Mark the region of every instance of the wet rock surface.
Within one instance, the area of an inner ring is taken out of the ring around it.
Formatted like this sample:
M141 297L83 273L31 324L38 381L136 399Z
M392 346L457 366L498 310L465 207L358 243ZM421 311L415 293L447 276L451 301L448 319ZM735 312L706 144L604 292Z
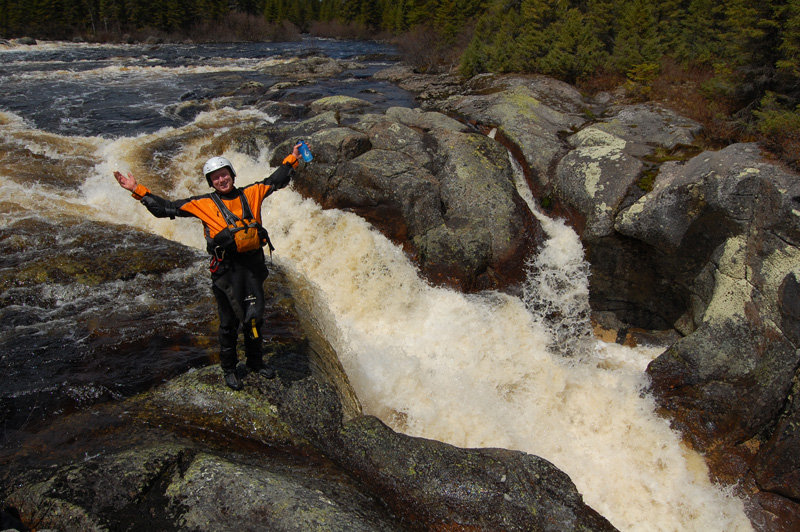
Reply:
M0 353L5 381L0 394L0 416L6 441L14 441L16 431L42 423L54 412L68 412L138 393L189 368L208 364L211 335L193 331L213 331L214 303L206 283L197 283L197 276L203 276L205 259L198 252L132 228L64 216L56 220L41 218L35 212L3 211L15 220L0 230L0 285L3 289L0 298ZM138 337L140 327L152 332L146 340ZM173 298L193 302L179 306L173 303ZM132 349L138 353L134 358L127 355ZM111 239L97 235L115 235Z
M389 108L384 115L351 115L329 111L288 128L266 134L273 140L304 137L314 151L314 160L294 181L295 188L326 207L352 210L370 222L385 235L404 247L416 261L424 275L434 283L471 291L490 289L515 289L524 278L524 265L543 238L541 227L515 188L513 170L506 150L497 142L440 113Z

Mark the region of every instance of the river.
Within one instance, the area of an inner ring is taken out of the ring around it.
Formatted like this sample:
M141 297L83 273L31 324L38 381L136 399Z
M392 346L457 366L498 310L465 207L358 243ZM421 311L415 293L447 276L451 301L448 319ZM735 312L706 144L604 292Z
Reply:
M220 135L237 135L280 119L264 109L218 99L201 108L186 108L186 102L207 99L248 82L275 83L260 67L311 53L362 61L366 68L349 70L336 77L285 89L282 98L298 104L327 95L348 94L372 101L375 113L394 105L415 107L414 98L400 89L371 79L369 74L392 63L394 50L384 45L308 39L300 43L219 45L95 46L62 42L0 50L0 243L4 243L0 271L22 270L27 261L46 261L49 247L58 249L60 259L77 253L98 256L96 238L75 238L106 231L110 224L126 224L134 237L103 234L111 264L146 244L146 234L154 234L197 249L198 263L173 264L161 282L173 283L189 296L180 301L159 301L153 276L140 272L98 283L94 289L67 279L60 284L5 283L0 312L0 348L7 386L2 396L6 434L66 410L126 397L192 367L207 364L207 347L215 337L203 255L204 241L196 220L156 220L113 181L112 170L133 171L142 183L170 197L185 197L207 191L198 169ZM624 531L751 531L740 500L729 489L711 484L702 457L686 448L642 391L646 385L645 365L662 351L658 347L633 349L590 339L584 320L556 328L528 309L541 307L542 301L586 312L589 286L580 241L568 226L538 214L550 238L531 269L523 298L494 293L467 295L425 284L404 253L353 213L321 208L289 187L265 202L264 219L278 251L274 258L298 285L310 289L317 320L338 354L365 409L399 431L468 447L505 447L543 456L571 476L587 503ZM240 185L267 175L271 146L259 146L256 153L225 152L237 169ZM548 349L554 334L580 339L580 355L568 357ZM163 329L164 343L136 346L137 331ZM521 181L518 187L533 209L535 203Z

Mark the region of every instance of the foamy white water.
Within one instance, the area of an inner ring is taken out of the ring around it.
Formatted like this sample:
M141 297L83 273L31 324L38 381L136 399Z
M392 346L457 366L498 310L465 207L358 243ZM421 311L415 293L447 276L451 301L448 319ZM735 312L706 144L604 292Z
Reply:
M577 234L561 220L552 219L543 214L538 208L537 203L525 181L522 169L518 162L509 153L509 160L513 169L516 189L531 211L540 223L548 238L540 247L536 256L527 262L527 277L523 287L523 299L528 309L548 331L550 336L550 347L570 356L582 356L592 348L589 304L589 268L584 259L583 247ZM496 132L494 128L487 136L494 139Z
M519 299L496 293L469 296L425 284L402 252L356 215L320 208L288 188L268 198L263 215L277 249L275 259L302 285L311 286L323 329L336 349L366 411L376 415L399 431L467 447L499 447L517 449L549 459L573 479L586 502L624 531L751 531L741 501L710 483L701 457L685 448L666 420L655 415L652 400L640 393L646 383L644 367L658 353L591 341L582 357L566 357L547 348L554 343L552 328ZM88 143L99 163L79 194L29 188L32 209L41 201L64 211L107 221L125 222L202 249L200 222L189 220L156 220L112 180L111 171L132 169L143 183L164 196L182 197L206 190L198 169L202 161L202 142L187 142L183 152L174 156L167 176L151 175L141 168L137 146L151 137L115 140L91 139ZM564 225L554 221L546 227L549 237L547 258L537 268L569 269L582 266L582 251L575 235ZM239 185L267 175L264 155L257 161L240 154L227 153L237 167ZM569 283L577 301L584 291L576 274ZM3 197L16 197L20 185L2 184ZM207 118L227 124L224 110ZM166 130L154 135L162 138L177 131Z
M655 353L595 342L592 357L568 358L546 349L553 339L520 300L497 293L469 296L424 284L402 252L355 215L323 210L289 190L273 196L266 219L274 235L279 262L312 282L318 291L318 304L328 307L335 319L327 331L366 411L408 434L445 441L462 447L500 447L522 450L548 459L572 477L587 503L624 531L751 531L742 502L710 483L703 459L683 446L667 421L655 415L653 400L640 394L647 381L643 370Z
M81 61L52 61L44 64L54 67L63 65L65 70L24 72L11 75L9 79L20 81L38 82L51 80L56 76L62 80L78 80L83 83L88 82L116 83L125 84L142 79L152 82L152 78L231 72L238 72L244 70L256 70L290 62L292 59L269 58L265 59L232 59L203 64L180 66L161 66L156 64L144 66L134 64L139 59L129 58L114 65L82 70L73 70L76 65L80 65ZM91 65L92 61L83 61Z

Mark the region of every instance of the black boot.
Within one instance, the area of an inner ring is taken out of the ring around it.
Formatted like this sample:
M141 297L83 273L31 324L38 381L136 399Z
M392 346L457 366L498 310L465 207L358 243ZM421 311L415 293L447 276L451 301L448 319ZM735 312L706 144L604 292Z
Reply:
M226 371L224 374L224 379L227 386L234 390L242 390L243 386L242 382L235 370L233 371Z
M249 371L253 373L256 373L268 379L271 379L275 377L276 373L274 369L265 365L262 360L248 360L246 364Z

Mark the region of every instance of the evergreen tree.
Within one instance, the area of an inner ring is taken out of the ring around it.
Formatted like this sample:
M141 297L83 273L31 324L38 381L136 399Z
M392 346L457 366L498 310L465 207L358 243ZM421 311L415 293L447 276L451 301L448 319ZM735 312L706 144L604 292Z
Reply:
M376 30L380 28L381 15L378 9L378 4L373 0L360 0L358 14L356 21L360 26L371 28Z
M126 22L126 13L124 9L124 3L120 0L99 0L97 8L97 30L108 32L118 27Z
M381 22L381 28L386 31L394 33L399 33L408 29L405 23L406 0L399 0L395 2L388 0L385 1L381 10L382 15Z
M478 19L473 36L461 59L460 66L461 73L467 76L485 72L509 72L519 68L518 62L520 53L517 41L521 35L524 24L520 17L520 2L508 3L504 0L494 0L489 6L484 14Z
M534 41L537 35L532 32L525 33L524 22L517 11L513 9L506 12L501 18L499 27L491 36L491 55L489 56L488 71L504 73L515 72L528 72L535 57L531 52L532 48L526 48L527 37L531 37L530 41Z
M24 23L23 9L19 0L0 0L0 37L9 38L17 35L18 28L22 27Z
M167 0L163 7L160 28L166 31L175 31L181 28L183 23L187 21L186 13L182 4L181 0Z
M551 42L551 26L557 22L559 3L546 0L521 0L516 22L510 20L505 26L506 30L511 32L515 44L510 53L510 67L512 71L517 70L525 72L536 72L540 61L548 52Z
M614 44L613 54L611 58L612 64L617 70L626 73L637 66L645 64L656 64L661 60L662 52L656 18L656 12L649 0L631 0L621 6L619 29Z
M286 7L286 0L266 0L264 8L264 15L266 20L270 22L279 22L285 20L288 14Z
M406 0L405 22L404 22L406 27L410 28L417 25L430 25L430 21L438 6L437 0Z
M537 63L537 71L556 77L571 83L594 73L607 59L607 54L604 49L602 42L596 34L594 25L589 22L584 14L575 8L571 8L559 18L557 22L551 25L546 33L550 44L545 55Z
M776 63L776 67L783 73L794 78L800 78L800 0L789 0L784 10L780 13L782 17L782 26L781 41L779 47L780 57Z
M296 0L289 3L285 10L285 19L288 20L297 27L301 29L305 29L315 17L314 8L312 4L312 0Z
M235 4L235 9L238 11L249 14L254 15L262 13L264 10L264 0L236 0Z
M434 24L444 43L452 43L464 24L465 19L463 10L459 0L442 0L434 15Z
M657 32L664 50L667 51L675 49L680 38L682 24L688 5L691 0L661 0L657 2L652 2L654 10L655 22L657 25Z
M58 26L60 21L61 8L59 0L33 0L30 6L32 29L48 37L52 37L55 30Z
M375 0L342 0L339 6L337 16L338 20L345 23L353 23L363 27L368 27L376 29L380 27L381 18Z
M149 0L146 4L144 0L139 0L137 1L132 1L128 13L128 21L132 28L137 29L146 27L150 23L148 15L150 9ZM106 25L109 17L101 12L101 19ZM109 2L115 2L118 0L109 0Z
M337 13L337 8L338 0L322 0L319 10L319 20L324 22L328 22L336 19Z
M717 57L721 49L719 39L722 11L713 0L691 0L685 14L681 19L679 23L677 38L672 49L676 58L684 62L692 61L706 63Z
M462 12L464 18L472 18L478 15L483 12L488 2L487 0L459 0L458 2L459 8Z
M780 45L780 29L777 16L783 4L780 0L773 1L767 0L756 3L749 0L727 0L723 2L725 21L721 39L726 45L723 52L727 60L738 66L749 65L774 65L777 59L777 52Z
M602 42L605 52L611 53L613 49L613 45L617 30L617 15L619 11L619 4L623 1L630 1L628 0L587 0L585 11L586 15L585 19L592 25L599 40Z
M63 13L62 17L66 32L65 37L68 38L73 29L81 29L84 27L86 19L86 15L84 2L77 0L64 0L63 5Z

